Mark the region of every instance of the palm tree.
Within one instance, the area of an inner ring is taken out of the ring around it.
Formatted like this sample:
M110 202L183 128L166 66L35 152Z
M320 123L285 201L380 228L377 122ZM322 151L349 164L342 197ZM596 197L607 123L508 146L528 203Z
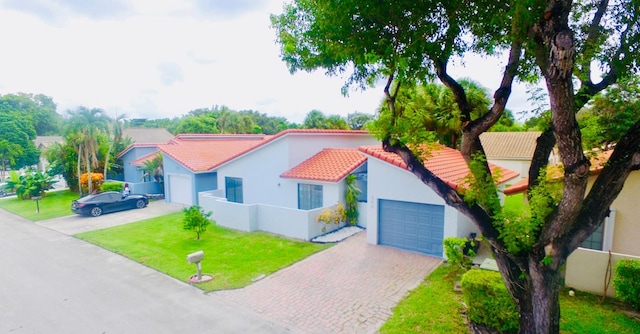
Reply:
M141 179L145 179L146 177L150 177L159 183L163 183L163 157L161 153L158 153L154 158L150 160L144 161L144 165L141 169L144 173Z
M125 118L126 118L126 114L122 114L120 115L116 115L116 118L111 122L108 125L111 129L113 133L113 138L110 143L107 153L105 157L104 170L103 174L106 180L108 174L109 168L109 161L111 154L111 152L115 144L122 141L123 129L122 124Z
M70 116L70 121L68 127L67 132L74 140L74 148L76 148L78 155L78 178L80 178L81 161L83 161L88 175L88 179L91 180L91 166L99 164L97 155L99 146L97 138L101 134L109 134L109 129L108 125L110 119L102 109L93 108L89 109L85 107L79 107L74 111L68 110L67 112ZM92 182L89 181L88 186L89 193L92 193Z

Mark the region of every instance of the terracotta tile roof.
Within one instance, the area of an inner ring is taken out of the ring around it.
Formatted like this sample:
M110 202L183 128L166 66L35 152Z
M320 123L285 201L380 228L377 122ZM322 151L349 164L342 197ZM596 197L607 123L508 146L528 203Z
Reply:
M164 154L194 172L199 172L208 171L267 142L273 136L231 136L227 135L217 136L189 136L179 135L168 144L158 145L158 149Z
M469 169L460 152L444 146L438 145L437 149L431 150L431 156L424 160L424 166L450 186L456 189L462 184L464 179L469 173ZM407 170L407 166L399 156L393 153L385 152L381 146L363 146L358 149L367 154ZM493 172L500 170L501 174L500 183L505 182L519 175L517 172L492 164L488 164Z
M533 156L536 145L536 140L541 134L541 132L485 132L479 136L486 154L489 159L522 159L531 160Z
M290 170L280 175L282 178L290 178L312 180L321 181L336 182L341 180L367 160L366 156L360 153L358 149L351 149L347 148L339 149L329 148L321 151Z
M590 158L591 165L590 168L590 173L595 175L601 172L604 166L609 159L613 151L614 150L609 150L602 152L598 153L591 157ZM529 178L527 177L514 184L504 190L505 195L511 195L523 192L528 189ZM563 180L564 176L563 171L563 167L560 163L555 165L551 165L547 167L547 175L548 179L559 180L557 181Z
M209 171L219 166L266 144L288 135L304 135L308 134L319 135L334 135L339 134L362 135L368 135L368 131L336 130L302 129L290 129L281 132L275 135L235 134L181 134L175 137L167 144L157 145L158 149L167 156L175 160L193 172L200 172Z
M145 162L153 160L159 153L160 155L160 153L156 151L143 156L129 163L132 165L141 166L143 166Z

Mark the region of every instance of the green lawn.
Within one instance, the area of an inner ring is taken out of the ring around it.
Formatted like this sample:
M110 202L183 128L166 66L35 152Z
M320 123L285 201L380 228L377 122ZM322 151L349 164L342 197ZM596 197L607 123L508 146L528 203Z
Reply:
M448 277L449 269L446 265L442 265L429 275L419 287L409 293L393 310L393 314L381 329L380 333L468 333L462 318L462 295L453 291L454 278ZM575 297L571 297L564 291L560 296L561 312L561 333L604 333L640 333L640 322L624 314L621 310L630 310L614 301L609 299L603 304L599 304L601 297L581 292L577 292Z
M510 211L519 212L525 208L525 206L523 200L523 193L519 193L519 194L510 195L505 197L504 205L504 209Z
M393 310L393 314L379 331L383 333L467 333L468 331L461 315L462 307L462 295L452 290L455 279L447 276L449 270L449 266L441 265L428 276L421 285L409 293Z
M239 288L250 284L251 280L263 275L267 275L292 264L316 252L330 247L330 245L298 241L261 232L246 233L223 228L213 225L202 235L200 240L195 240L195 233L182 228L182 211L177 213L111 228L83 233L76 235L78 237L156 269L180 280L185 281L197 271L195 265L186 263L186 255L201 250L205 251L202 266L203 273L214 275L214 280L196 285L206 291Z
M38 201L39 213L37 211L36 202L33 200L21 200L16 197L0 199L0 208L4 209L10 212L23 217L32 221L38 221L65 216L72 215L71 206L72 201L79 198L79 195L68 190L55 191L47 192L43 198Z

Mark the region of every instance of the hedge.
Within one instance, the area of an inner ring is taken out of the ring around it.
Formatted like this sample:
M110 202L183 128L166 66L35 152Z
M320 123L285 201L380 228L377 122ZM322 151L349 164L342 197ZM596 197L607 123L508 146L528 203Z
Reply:
M505 333L517 332L519 327L519 314L516 306L508 292L499 272L483 270L470 270L462 276L461 282L463 298L467 306L467 314L470 320L478 324L484 325Z
M615 288L616 296L624 302L630 304L635 310L640 310L640 260L623 259L619 261L616 266L613 282Z

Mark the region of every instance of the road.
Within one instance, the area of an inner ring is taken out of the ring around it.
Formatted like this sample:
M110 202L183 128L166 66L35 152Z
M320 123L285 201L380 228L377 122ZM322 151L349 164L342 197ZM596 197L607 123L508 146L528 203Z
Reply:
M0 332L31 333L282 333L287 331L245 311L241 311L191 286L113 253L70 236L33 223L0 209Z

